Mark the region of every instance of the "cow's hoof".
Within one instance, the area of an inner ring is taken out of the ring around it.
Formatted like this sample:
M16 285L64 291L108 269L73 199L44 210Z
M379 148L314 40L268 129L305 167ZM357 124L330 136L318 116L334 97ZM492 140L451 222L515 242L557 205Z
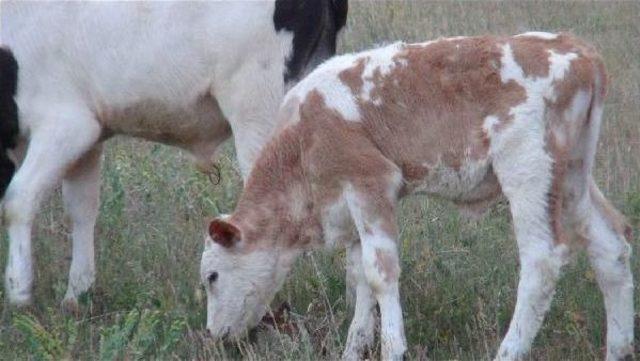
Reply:
M24 308L28 307L32 305L32 299L30 291L19 291L10 289L7 293L7 297L9 305L13 307L20 308Z

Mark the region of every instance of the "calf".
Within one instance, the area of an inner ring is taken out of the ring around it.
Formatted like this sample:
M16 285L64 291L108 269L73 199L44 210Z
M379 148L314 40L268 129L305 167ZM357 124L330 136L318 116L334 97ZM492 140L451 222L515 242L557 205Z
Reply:
M214 152L233 132L241 171L245 176L258 152L272 131L277 110L286 90L310 69L335 52L337 32L346 24L347 0L296 1L292 0L254 2L25 2L2 2L1 41L12 49L15 57L3 53L0 84L2 153L0 157L2 194L10 180L4 199L4 211L10 242L5 280L8 299L13 305L31 302L32 271L31 250L31 225L42 196L62 179L64 204L72 224L73 253L64 304L74 310L77 297L91 286L95 278L93 232L98 210L100 162L103 142L114 135L123 134L181 147L193 155L200 169L212 170ZM22 164L14 176L13 164L3 161L11 151ZM14 96L19 110L19 133L17 117L5 115L15 109Z
M586 247L604 297L607 316L607 360L620 360L633 352L633 287L630 266L630 230L624 219L603 196L591 177L607 81L602 60L592 47L568 34L527 33L512 37L478 37L445 39L419 44L398 43L378 49L337 57L324 63L288 93L279 114L279 133L269 142L254 165L234 214L211 222L201 262L201 276L208 293L208 329L213 336L235 335L256 322L282 283L297 256L307 248L340 244L348 249L348 262L357 281L355 315L348 332L344 359L355 359L373 342L375 304L380 307L382 359L401 359L406 349L399 293L400 262L398 255L398 228L394 216L399 198L414 192L446 198L465 208L479 209L503 194L509 201L519 250L521 273L513 319L495 359L513 360L522 358L528 351L548 309L562 266L566 263L572 242ZM353 227L359 237L352 241Z

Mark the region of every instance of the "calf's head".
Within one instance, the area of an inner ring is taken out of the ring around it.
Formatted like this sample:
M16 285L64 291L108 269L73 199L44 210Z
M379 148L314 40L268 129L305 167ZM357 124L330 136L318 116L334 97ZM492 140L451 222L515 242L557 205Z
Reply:
M236 337L257 324L265 313L271 300L282 284L298 252L293 250L262 246L259 242L246 243L243 239L241 227L227 219L214 219L209 226L209 234L205 241L205 247L201 260L201 280L207 292L207 330L212 337L217 338Z

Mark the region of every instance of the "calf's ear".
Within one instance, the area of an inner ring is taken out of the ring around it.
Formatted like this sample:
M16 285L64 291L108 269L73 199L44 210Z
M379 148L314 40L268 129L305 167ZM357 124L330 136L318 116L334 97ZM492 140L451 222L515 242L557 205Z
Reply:
M217 243L225 248L229 248L233 246L241 240L241 231L237 227L230 223L220 219L215 219L209 223L209 234L213 242Z

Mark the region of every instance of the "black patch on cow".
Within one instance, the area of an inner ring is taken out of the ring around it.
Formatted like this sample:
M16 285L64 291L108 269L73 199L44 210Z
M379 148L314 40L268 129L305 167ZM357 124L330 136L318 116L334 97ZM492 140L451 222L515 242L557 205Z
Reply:
M293 32L293 51L287 60L286 69L284 76L285 83L298 80L320 63L335 54L337 34L346 24L348 9L348 0L276 0L276 4L273 19L276 31L285 30Z
M12 53L8 49L0 48L0 199L2 198L15 172L15 166L8 156L7 151L16 146L16 140L19 132L18 115L18 108L14 98L17 92L18 72L18 64Z

